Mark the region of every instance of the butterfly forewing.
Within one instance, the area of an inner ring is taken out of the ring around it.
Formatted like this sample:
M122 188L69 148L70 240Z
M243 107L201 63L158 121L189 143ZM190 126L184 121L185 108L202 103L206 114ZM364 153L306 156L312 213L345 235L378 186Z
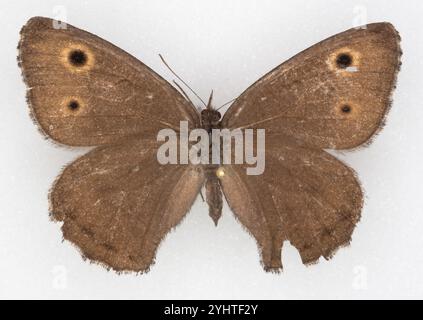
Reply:
M396 77L400 64L401 50L397 31L389 23L377 23L344 32L326 40L306 50L278 67L262 78L248 89L237 99L224 116L222 126L229 128L259 128L267 130L267 135L282 134L290 136L316 147L331 149L350 149L367 142L378 131L389 108L392 91L395 87Z
M67 24L64 29L55 29L55 21L47 18L35 17L28 21L21 31L21 40L19 46L19 60L28 89L28 99L33 116L44 133L60 143L75 146L88 146L110 144L138 135L155 137L160 129L167 128L178 129L180 121L187 120L192 128L199 126L199 117L196 111L178 91L148 67L119 48L96 36Z

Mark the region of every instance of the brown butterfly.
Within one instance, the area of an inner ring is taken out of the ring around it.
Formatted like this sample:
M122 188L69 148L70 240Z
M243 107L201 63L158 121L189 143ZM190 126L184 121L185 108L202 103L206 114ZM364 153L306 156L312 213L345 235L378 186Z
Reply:
M66 167L54 185L50 194L52 218L62 222L63 237L79 247L84 257L118 271L147 272L154 260L158 246L168 232L183 220L204 184L211 217L217 222L222 212L222 191L236 217L257 241L265 270L274 272L282 270L281 251L284 240L298 248L304 264L314 263L321 257L329 259L339 247L348 244L361 213L363 194L354 171L328 153L324 149L347 150L368 143L383 125L400 65L400 37L390 23L372 24L336 35L304 51L273 70L247 89L231 106L223 117L210 104L200 113L184 95L141 62L101 38L71 26L56 29L53 19L34 17L22 28L19 49L19 61L28 90L27 96L32 115L43 133L55 141L68 146L95 146L93 150ZM158 131L164 128L178 130L180 121L189 121L189 129L238 128L266 129L266 169L262 176L250 176L245 173L245 165L160 165L156 159Z

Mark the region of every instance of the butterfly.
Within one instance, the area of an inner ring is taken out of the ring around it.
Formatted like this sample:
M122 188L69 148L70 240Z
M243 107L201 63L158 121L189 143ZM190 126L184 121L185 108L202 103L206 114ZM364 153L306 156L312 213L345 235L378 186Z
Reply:
M18 59L28 91L27 98L32 116L45 136L60 144L68 146L91 146L92 150L66 167L55 182L50 194L51 218L62 223L63 237L77 246L84 257L117 271L147 272L154 261L157 248L166 235L183 220L203 187L210 215L216 223L221 216L224 197L238 220L257 242L265 271L276 272L282 271L281 251L284 242L288 241L299 251L303 264L313 264L322 257L329 260L339 248L350 243L352 234L360 218L363 204L363 192L353 170L325 150L347 150L368 144L383 126L400 66L401 51L399 34L390 23L375 23L338 34L311 47L269 72L250 87L233 102L223 117L210 103L200 112L183 93L137 59L101 38L72 26L59 29L51 18L34 17L22 28ZM266 129L266 168L262 175L246 175L244 164L228 165L159 165L156 156L159 144L156 138L158 131L165 128L177 130L181 121L188 122L190 131L196 128Z

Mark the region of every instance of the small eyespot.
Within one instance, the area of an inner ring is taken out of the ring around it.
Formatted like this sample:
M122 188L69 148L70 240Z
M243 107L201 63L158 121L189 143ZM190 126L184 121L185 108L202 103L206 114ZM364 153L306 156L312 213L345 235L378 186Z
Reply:
M336 60L336 65L337 63L338 68L345 69L346 69L352 66L353 62L353 59L351 55L347 53L342 53L340 54L339 54Z
M72 50L69 54L68 61L69 59L70 64L71 64L76 67L82 67L87 64L88 59L87 54L83 51L79 49L75 49L77 50Z
M72 111L75 111L79 109L80 107L80 106L79 102L75 100L71 100L68 104L68 108Z
M350 114L352 111L352 107L349 105L343 105L341 108L342 113L346 114Z

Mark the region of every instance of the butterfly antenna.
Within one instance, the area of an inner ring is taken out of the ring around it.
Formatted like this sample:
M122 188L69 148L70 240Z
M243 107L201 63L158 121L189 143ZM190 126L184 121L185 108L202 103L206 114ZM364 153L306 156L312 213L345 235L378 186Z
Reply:
M193 102L187 94L179 84L174 80L173 81L173 82L177 87L183 95L187 101L189 101L194 108L196 108Z
M165 60L161 54L159 54L159 56L162 61L165 65L177 79L181 81L198 99L207 107L207 106L203 99L187 84L182 78L177 75L175 71L172 70L172 69Z
M221 106L217 109L215 110L218 111L228 105L232 103L238 99L238 97L236 98L231 100L227 102Z

